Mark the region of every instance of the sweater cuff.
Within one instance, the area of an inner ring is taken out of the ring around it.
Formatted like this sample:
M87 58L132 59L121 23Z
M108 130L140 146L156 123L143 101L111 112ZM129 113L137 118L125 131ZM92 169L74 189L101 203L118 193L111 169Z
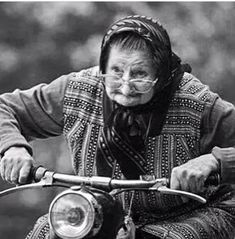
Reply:
M31 146L26 140L23 136L19 135L19 136L14 135L12 138L9 134L8 137L0 140L0 156L2 157L7 150L12 147L25 147L28 151L31 156L33 155L33 151Z
M235 184L235 148L231 147L226 148L222 148L215 146L212 150L212 155L217 159L220 164L220 171L221 183L226 184Z

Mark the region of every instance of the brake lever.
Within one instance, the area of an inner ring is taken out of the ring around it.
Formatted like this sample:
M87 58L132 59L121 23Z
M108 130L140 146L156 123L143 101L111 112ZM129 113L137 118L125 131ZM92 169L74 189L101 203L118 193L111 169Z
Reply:
M207 200L201 196L200 196L196 194L184 191L171 189L169 188L170 182L169 184L169 179L165 178L161 178L155 181L157 182L153 185L153 186L148 189L158 191L162 193L175 195L182 196L192 199L204 204L208 201ZM206 179L205 185L215 185L215 186L219 185L221 181L220 176L220 175L216 173L211 175ZM141 179L146 180L152 180L154 179L153 176L146 175L144 178L142 175Z
M196 194L184 191L172 189L169 188L169 179L165 178L163 178L156 182L157 183L148 189L151 190L159 191L160 193L167 194L182 196L192 199L204 204L207 202L206 199Z
M169 179L165 178L161 178L155 179L154 176L148 175L141 175L140 180L152 183L154 181L156 182L150 187L145 187L147 188L141 187L131 187L120 189L115 189L110 192L110 194L114 196L115 195L119 194L125 191L156 191L164 194L168 194L182 196L192 199L204 204L207 202L206 199L196 194L184 191L178 190L174 190L169 188Z
M184 191L171 189L166 186L161 186L157 187L157 188L153 186L154 187L149 188L149 190L156 190L164 194L170 194L174 195L183 196L197 201L204 204L208 201L207 200L201 196L200 196L196 194Z
M16 185L16 187L13 187L0 192L0 197L1 197L17 192L22 191L28 189L40 188L49 187L57 186L64 187L70 187L63 184L57 184L53 183L53 178L54 172L51 172L47 171L41 180L35 183L32 183L24 185Z

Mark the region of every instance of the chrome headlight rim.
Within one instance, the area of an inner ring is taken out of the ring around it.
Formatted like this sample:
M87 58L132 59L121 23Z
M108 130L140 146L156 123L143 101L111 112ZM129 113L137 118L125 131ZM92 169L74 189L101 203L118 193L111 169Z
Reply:
M74 190L73 188L67 190L61 193L54 198L50 205L49 210L49 224L50 226L53 230L56 235L63 239L81 239L83 238L91 232L95 222L96 216L96 208L99 208L99 204L95 198L90 192L85 189L82 189L80 186L79 190L77 189ZM66 197L64 196L71 195L78 196L84 199L85 199L89 206L90 212L89 211L90 216L88 221L87 219L88 224L77 234L71 237L63 234L56 229L52 219L53 215L52 211L54 206L60 199Z

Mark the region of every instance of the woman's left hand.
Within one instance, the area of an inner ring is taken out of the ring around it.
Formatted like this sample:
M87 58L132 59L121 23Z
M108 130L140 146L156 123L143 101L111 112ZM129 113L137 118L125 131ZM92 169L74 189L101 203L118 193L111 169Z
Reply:
M186 191L194 193L198 193L202 192L204 188L204 184L207 178L212 172L216 172L218 170L219 164L216 158L211 154L206 154L190 160L186 163L177 167L173 168L171 175L170 186L171 189L174 189Z

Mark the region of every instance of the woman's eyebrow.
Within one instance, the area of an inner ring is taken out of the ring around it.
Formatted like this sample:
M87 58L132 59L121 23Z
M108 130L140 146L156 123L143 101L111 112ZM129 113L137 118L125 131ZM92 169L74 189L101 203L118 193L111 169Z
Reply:
M113 69L114 68L118 68L122 69L123 68L123 64L118 63L120 64L114 63L112 64L110 64L110 68Z
M134 68L149 68L149 65L145 63L141 62L137 63L135 63L131 65L132 70Z
M136 65L145 66L149 67L149 61L143 61L142 59L138 59L128 64L129 65L135 66Z
M112 66L122 66L126 64L126 62L124 61L117 60L119 61L111 61L110 64Z

